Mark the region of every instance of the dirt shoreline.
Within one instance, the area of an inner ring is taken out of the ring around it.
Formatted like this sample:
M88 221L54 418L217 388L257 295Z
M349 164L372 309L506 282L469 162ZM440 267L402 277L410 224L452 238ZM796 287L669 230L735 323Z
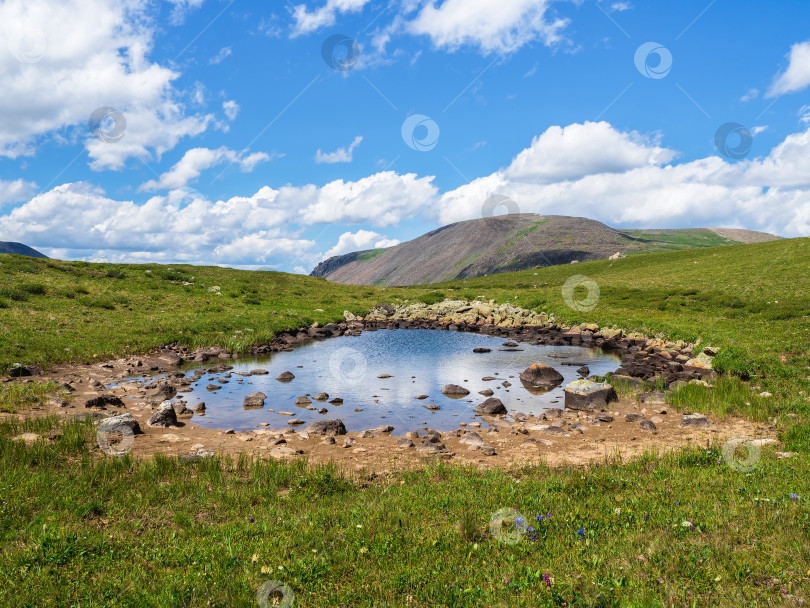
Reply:
M134 458L152 458L156 453L193 458L196 453L234 455L243 452L265 458L294 459L305 458L313 465L332 461L342 470L353 471L362 470L379 474L422 466L437 459L486 469L545 463L550 466L591 464L615 459L628 460L649 451L664 452L688 446L703 447L735 437L774 438L780 430L771 425L736 419L712 420L709 428L681 427L682 413L676 412L659 399L643 404L630 397L609 405L605 414L614 419L609 422L596 420L596 414L565 410L559 417L552 415L517 417L520 421L506 420L506 416L479 416L481 429L469 423L451 431L432 432L445 451L433 455L418 449L429 433L420 429L412 447L400 446L401 438L370 430L335 437L335 444L326 444L321 436L291 428L271 429L268 424L252 431L230 432L206 427L205 417L185 415L179 417L180 427L152 428L146 424L160 402L132 384L109 388L104 387L136 374L151 372L164 379L186 361L210 362L221 366L240 357L217 347L188 350L170 346L143 356L131 356L90 364L59 365L35 379L69 385L75 389L67 403L57 398L16 415L18 419L51 415L66 417L89 415L99 418L129 412L138 422L143 434L135 435L130 452ZM536 341L544 337L558 343L562 334L559 328L535 327L510 328L491 326L476 329L482 333L500 335L518 341ZM329 337L314 330L279 335L272 344L254 349L254 353L288 350L312 339ZM338 325L331 336L383 327L398 328L403 323L380 320L356 320ZM102 393L124 398L125 407L85 408L86 402ZM494 448L492 456L461 441L469 430L478 433L484 445ZM631 358L643 349L630 350L643 338L635 337L609 346L623 348ZM641 428L641 420L626 421L626 414L640 415L654 424L654 431ZM433 328L436 322L424 322L416 325ZM35 381L32 376L11 381ZM125 399L137 393L137 402Z

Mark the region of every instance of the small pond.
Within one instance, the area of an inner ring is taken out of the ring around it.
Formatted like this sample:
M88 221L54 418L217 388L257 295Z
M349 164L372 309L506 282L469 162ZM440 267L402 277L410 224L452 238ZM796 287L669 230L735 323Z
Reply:
M550 407L563 407L565 384L581 377L576 370L586 364L592 374L602 375L617 368L621 358L597 349L569 346L539 346L521 343L515 348L504 347L504 338L468 333L431 330L379 330L363 332L360 336L346 336L313 342L267 357L226 361L235 368L226 373L206 374L193 384L191 393L179 393L176 399L186 399L189 409L202 400L206 403L205 417L194 416L191 422L214 428L242 430L256 429L262 423L269 423L270 428L285 428L291 417L276 413L283 410L308 423L321 419L341 418L349 432L373 428L385 424L395 426L393 436L428 426L437 430L450 430L458 427L459 422L475 422L473 407L486 399L477 392L490 388L509 410L538 415ZM562 385L546 393L529 392L517 376L531 364L537 362L552 366L565 377ZM313 400L309 409L295 405L296 397L321 393L344 399L341 405ZM259 409L248 409L243 406L245 396L257 391L267 394L265 406ZM468 396L454 399L441 394L441 387L450 383L462 385L471 392ZM181 369L189 376L196 368L209 369L216 362L186 365ZM205 388L222 377L229 381L213 393ZM268 375L239 376L236 372L248 372L257 368L268 370ZM277 381L275 376L290 370L296 377L290 382ZM473 348L490 348L490 353L474 353ZM440 409L433 412L424 406L436 404ZM428 395L428 399L418 400L418 395ZM322 407L329 411L324 414L317 413ZM487 375L498 380L483 381Z

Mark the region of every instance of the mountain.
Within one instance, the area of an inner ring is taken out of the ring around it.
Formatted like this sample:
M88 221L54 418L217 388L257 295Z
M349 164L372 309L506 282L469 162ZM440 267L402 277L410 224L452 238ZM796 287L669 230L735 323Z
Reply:
M14 254L37 258L46 258L48 257L36 250L23 244L15 242L4 242L0 241L0 254Z
M330 258L320 263L310 274L340 283L378 285L403 285L426 284L545 266L608 258L617 253L627 255L660 251L770 241L781 237L765 233L745 230L713 228L678 229L620 230L590 219L561 216L529 214L510 214L459 222L432 231L415 239L390 248L355 252Z

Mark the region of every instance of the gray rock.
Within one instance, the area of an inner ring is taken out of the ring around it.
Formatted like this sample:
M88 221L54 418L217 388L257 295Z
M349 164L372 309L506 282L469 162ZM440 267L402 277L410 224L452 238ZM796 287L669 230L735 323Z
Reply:
M335 419L333 420L322 420L311 423L307 428L307 432L320 435L337 436L346 434L346 429L344 423L339 419Z
M440 406L432 403L429 404L424 404L426 405L422 406L431 411L438 411L441 409Z
M480 414L497 415L508 414L507 410L499 398L491 397L474 408L475 412Z
M308 397L304 396L298 396L295 401L295 405L301 406L302 405L308 405L312 403L312 402Z
M277 459L282 459L294 457L301 453L299 451L294 449L286 446L277 447L270 451L270 456Z
M411 448L415 447L415 445L413 441L407 438L403 437L397 441L397 445L400 447Z
M656 425L650 420L644 420L640 422L640 428L643 430L649 431L654 433L657 429Z
M681 420L680 426L684 427L701 428L707 428L711 427L710 422L706 416L696 413L689 415L684 415Z
M204 414L206 410L206 406L205 402L199 402L193 407L193 411L198 414Z
M285 371L280 374L276 377L276 380L282 382L288 382L294 379L295 377L293 373L289 371ZM251 373L253 375L261 375L255 372L260 372L269 373L264 370L252 370Z
M305 420L298 419L292 418L294 419L289 420L287 424L291 426L296 426L305 424Z
M483 347L478 347L473 349L473 353L480 354L487 353L491 352L491 349Z
M474 432L469 432L464 435L459 441L460 443L470 445L483 445L485 442L478 433Z
M208 384L206 387L207 390L213 392L221 389L223 385L215 384Z
M551 420L563 417L563 410L560 408L547 408L543 414L543 418L547 420Z
M494 395L494 391L491 389L484 389L477 394L479 394L486 397L490 397L490 396Z
M243 404L244 408L259 408L264 407L265 404L266 394L259 392L255 392L245 396Z
M325 401L329 399L329 395L324 392L322 392L315 395L314 395L313 399L319 401Z
M582 366L576 370L579 374L586 377L590 374L590 370L588 366Z
M426 395L420 395L416 397L416 399L421 400L427 399L430 396Z
M596 416L596 420L600 422L610 423L614 421L614 419L611 415L604 413L598 413Z
M606 407L609 402L618 401L615 389L608 383L598 383L585 379L581 379L568 384L565 388L565 407L572 410L591 411L595 411Z
M558 385L563 381L563 377L558 371L551 367L538 363L534 363L520 374L520 380L525 383L534 387L541 388L552 388Z
M158 408L156 412L148 419L147 424L150 427L165 428L179 426L174 408L170 402L163 402Z
M570 434L566 433L564 429L558 426L552 425L541 431L543 434L561 436L569 438Z
M373 432L378 433L389 433L393 431L394 427L391 425L381 425L372 430Z
M106 409L106 405L117 407L125 407L124 402L117 396L110 394L103 394L86 401L85 406L87 408L95 408Z
M455 384L449 384L444 386L441 390L442 393L448 396L464 396L469 395L470 391L463 387Z
M635 413L629 413L624 416L626 422L636 422L643 421L645 420L645 416L641 414Z
M336 444L336 440L331 436L326 436L322 441L322 443L330 445Z
M344 402L345 401L341 398L334 398L330 400L329 403L335 405L342 405Z
M141 434L142 431L136 419L129 413L125 413L123 414L106 418L99 424L97 431L98 432L110 433L116 431L121 432L120 427L126 427L134 434Z

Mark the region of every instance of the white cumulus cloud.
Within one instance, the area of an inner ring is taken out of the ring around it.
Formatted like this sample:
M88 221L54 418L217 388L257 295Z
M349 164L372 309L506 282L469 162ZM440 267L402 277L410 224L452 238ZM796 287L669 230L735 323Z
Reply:
M226 162L237 165L242 172L251 172L258 163L270 160L270 156L265 153L259 152L250 154L246 151L238 152L223 147L217 149L195 148L186 151L183 157L168 171L162 174L158 180L151 180L138 187L142 191L153 191L163 189L173 189L182 188L198 178L203 171L221 163Z
M315 159L316 163L325 163L329 164L340 163L348 163L352 162L354 149L363 141L363 137L358 135L348 147L342 147L331 153L323 153L320 148L317 150Z
M292 15L295 22L293 29L292 36L307 34L335 24L337 15L361 11L371 0L327 0L325 4L311 11L303 3L292 7Z
M789 55L789 64L786 70L776 76L773 83L767 93L766 97L774 97L783 94L797 92L809 86L810 86L810 40L792 45Z
M391 247L400 243L400 241L393 239L388 239L375 232L366 230L360 230L355 233L349 232L343 233L338 239L336 245L327 251L323 257L327 258L355 251Z

